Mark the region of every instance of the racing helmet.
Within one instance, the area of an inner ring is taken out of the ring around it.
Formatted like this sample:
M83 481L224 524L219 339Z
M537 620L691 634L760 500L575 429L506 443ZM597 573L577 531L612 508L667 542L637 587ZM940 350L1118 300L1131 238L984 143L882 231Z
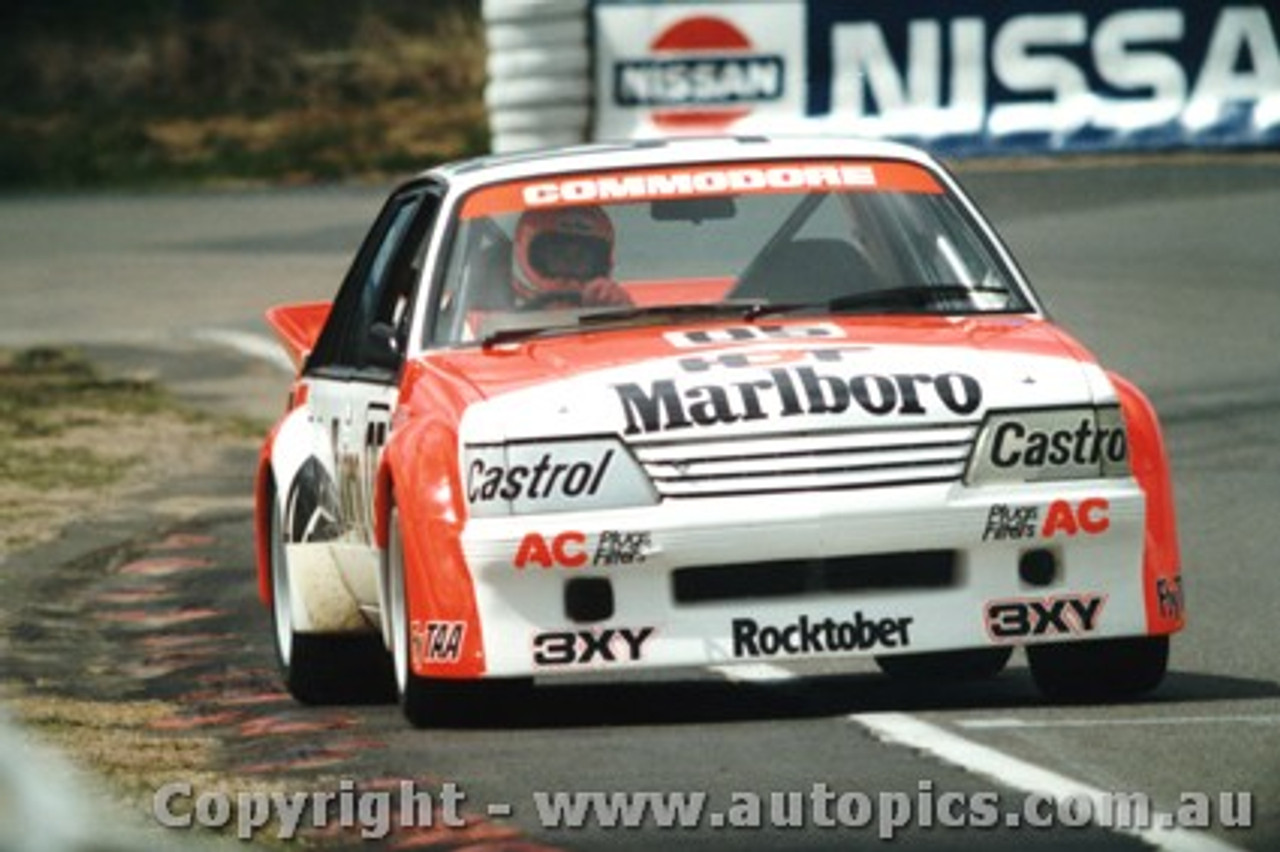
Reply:
M609 274L614 264L614 231L611 221L602 209L596 206L577 206L564 208L527 211L521 215L516 227L514 238L514 270L512 286L518 296L526 300L548 292L578 289L585 283Z

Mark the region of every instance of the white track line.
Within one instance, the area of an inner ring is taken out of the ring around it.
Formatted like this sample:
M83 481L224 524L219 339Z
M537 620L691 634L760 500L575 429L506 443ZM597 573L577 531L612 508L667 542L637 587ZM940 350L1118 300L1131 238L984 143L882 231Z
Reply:
M1000 784L1026 793L1048 797L1059 803L1075 798L1087 798L1096 803L1105 801L1109 794L1092 786L964 738L909 714L888 712L853 714L845 718L863 727L882 742L906 747ZM1113 831L1135 837L1161 850L1172 852L1242 852L1238 848L1207 833L1171 827L1139 829L1108 827ZM710 666L712 672L737 682L775 683L798 677L783 667L766 664ZM1157 825L1172 825L1172 815L1152 811L1152 822Z
M1280 723L1280 715L1255 715L1191 716L1143 717L1112 719L1065 719L1025 720L1001 717L984 719L961 720L956 722L957 727L973 730L1024 729L1117 726L1170 726L1216 724L1243 724L1274 725Z
M908 714L898 713L853 714L849 719L862 725L881 741L911 748L963 769L1027 793L1048 796L1059 802L1086 797L1096 803L1107 801L1109 794L1104 791L989 747L971 741ZM1239 852L1239 849L1209 834L1172 827L1136 829L1109 827L1114 831L1136 837L1159 849L1175 852ZM1172 815L1152 811L1151 818L1156 825L1173 824Z
M292 375L295 371L294 366L279 344L271 338L258 334L222 329L203 329L195 332L193 336L197 339L227 347L253 358L264 361Z

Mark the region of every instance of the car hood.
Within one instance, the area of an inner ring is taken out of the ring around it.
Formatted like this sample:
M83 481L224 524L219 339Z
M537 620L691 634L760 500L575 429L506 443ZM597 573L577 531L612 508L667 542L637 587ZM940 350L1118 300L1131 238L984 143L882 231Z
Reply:
M476 444L582 436L619 435L629 442L763 435L787 432L934 426L979 422L988 411L1115 402L1114 388L1092 356L1075 341L1042 317L1003 316L992 318L841 319L730 325L651 326L538 338L484 350L451 353L441 365L470 383L481 397L463 412L460 433L464 442Z

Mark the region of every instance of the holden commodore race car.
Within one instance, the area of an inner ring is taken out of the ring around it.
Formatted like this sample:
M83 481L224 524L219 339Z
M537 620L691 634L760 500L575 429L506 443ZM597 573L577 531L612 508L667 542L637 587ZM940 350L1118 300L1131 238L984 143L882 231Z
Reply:
M839 139L719 138L608 144L469 160L432 169L394 190L371 228L333 302L280 306L267 316L299 368L287 410L262 449L256 488L257 573L287 687L303 702L350 701L395 692L413 724L430 724L452 700L487 701L561 674L871 657L892 677L993 677L1022 646L1036 684L1051 698L1122 697L1155 688L1166 671L1170 635L1183 628L1183 599L1169 468L1156 415L1146 397L1051 321L992 228L942 165L914 147Z

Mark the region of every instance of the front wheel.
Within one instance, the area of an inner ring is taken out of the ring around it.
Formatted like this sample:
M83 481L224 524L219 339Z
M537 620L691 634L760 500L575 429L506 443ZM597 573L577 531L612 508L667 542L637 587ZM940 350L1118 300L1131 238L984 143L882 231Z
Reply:
M1111 639L1073 643L1032 645L1026 648L1033 679L1040 691L1051 699L1069 701L1118 699L1136 696L1154 690L1163 679L1167 669L1170 642L1167 636Z
M416 727L424 727L431 722L431 700L429 683L413 673L410 658L410 622L408 611L407 579L405 570L399 510L394 504L390 509L388 546L384 554L383 585L385 634L389 642L399 702L406 718Z
M390 511L388 547L385 552L382 579L386 629L400 704L405 717L416 729L438 724L477 724L496 720L520 707L532 686L532 678L492 678L480 680L454 680L423 677L415 674L412 669L408 586L399 511L393 503Z

